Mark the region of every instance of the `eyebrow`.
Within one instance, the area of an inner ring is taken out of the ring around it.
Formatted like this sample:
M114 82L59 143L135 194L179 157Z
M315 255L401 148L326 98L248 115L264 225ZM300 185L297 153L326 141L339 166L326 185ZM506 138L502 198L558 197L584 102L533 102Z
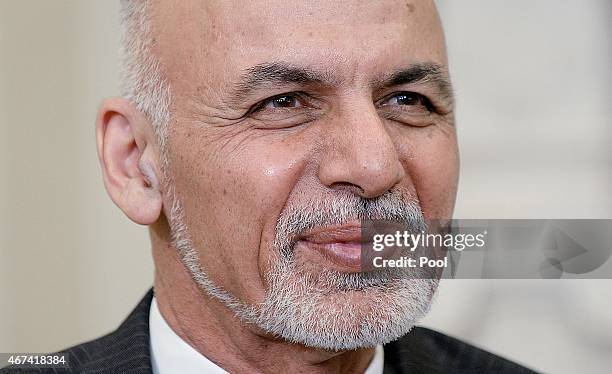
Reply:
M262 87L275 86L280 86L288 84L311 85L316 84L331 87L340 85L343 80L331 71L314 69L306 67L301 67L282 62L273 62L256 65L245 70L237 84L236 82L229 102L236 104L240 104L254 92ZM401 70L395 71L373 81L374 88L382 88L410 84L433 84L438 90L438 94L443 98L452 101L453 96L451 84L444 69L441 65L433 63L418 63Z
M258 89L262 87L273 86L279 86L289 84L312 85L312 84L325 85L331 85L339 83L332 73L327 71L320 71L309 68L301 67L282 62L273 62L256 65L245 70L238 83L234 84L233 94L231 96L231 102L235 103L239 103Z
M407 84L429 84L435 86L440 96L444 99L452 102L453 98L453 94L452 85L445 70L441 65L433 63L419 63L402 70L396 71L381 79L375 80L375 87L380 88L396 86Z

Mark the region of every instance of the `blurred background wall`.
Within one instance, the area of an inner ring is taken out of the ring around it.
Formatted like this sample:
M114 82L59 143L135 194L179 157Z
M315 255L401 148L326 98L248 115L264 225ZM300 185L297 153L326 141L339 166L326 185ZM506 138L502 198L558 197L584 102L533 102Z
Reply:
M96 108L103 97L117 94L118 1L65 0L0 0L0 352L50 352L114 330L152 283L152 263L146 229L127 220L105 195L95 151L94 122ZM612 4L607 0L439 0L439 6L445 26L458 103L457 114L462 163L456 218L612 218L612 109L611 34ZM546 373L607 373L612 365L612 280L487 281L477 280L448 280L443 282L434 308L423 324L466 340Z

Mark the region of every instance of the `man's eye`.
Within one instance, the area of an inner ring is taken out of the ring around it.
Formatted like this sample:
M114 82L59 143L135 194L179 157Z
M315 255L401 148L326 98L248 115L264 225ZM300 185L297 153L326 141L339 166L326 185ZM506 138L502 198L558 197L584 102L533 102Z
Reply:
M398 105L401 106L424 106L427 110L431 110L431 103L427 98L420 94L413 92L401 92L389 97L385 99L381 103L382 106Z
M286 94L273 97L264 101L259 109L266 109L287 108L298 108L302 106L300 100L296 95L291 95Z

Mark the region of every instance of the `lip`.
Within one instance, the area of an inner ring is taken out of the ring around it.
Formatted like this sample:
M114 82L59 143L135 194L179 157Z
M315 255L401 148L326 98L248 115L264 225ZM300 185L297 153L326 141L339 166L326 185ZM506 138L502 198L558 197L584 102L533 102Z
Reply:
M299 240L303 240L318 244L347 243L353 242L358 243L362 243L361 224L357 222L351 222L346 224L329 226L318 227L308 230L297 238Z
M361 224L354 222L345 223L347 224L313 228L298 237L298 245L302 245L321 254L325 259L343 270L351 272L359 272L361 268L361 256L362 244L370 241L363 238L361 234Z

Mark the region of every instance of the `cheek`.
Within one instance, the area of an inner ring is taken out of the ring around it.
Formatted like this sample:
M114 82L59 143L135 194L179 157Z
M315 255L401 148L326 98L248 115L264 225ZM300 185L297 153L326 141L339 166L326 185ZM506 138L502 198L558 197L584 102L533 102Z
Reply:
M253 302L262 297L265 289L263 278L269 259L276 221L288 198L309 159L308 142L303 139L276 139L266 136L253 136L248 139L235 138L228 142L209 142L204 145L179 148L181 156L171 168L176 171L177 192L183 202L192 239L199 253L203 268L215 282L243 300Z
M454 131L450 133L438 132L422 138L415 138L410 147L409 156L405 160L406 167L411 178L420 202L426 219L444 219L451 218L453 212L457 188L459 168L459 159L456 138Z

